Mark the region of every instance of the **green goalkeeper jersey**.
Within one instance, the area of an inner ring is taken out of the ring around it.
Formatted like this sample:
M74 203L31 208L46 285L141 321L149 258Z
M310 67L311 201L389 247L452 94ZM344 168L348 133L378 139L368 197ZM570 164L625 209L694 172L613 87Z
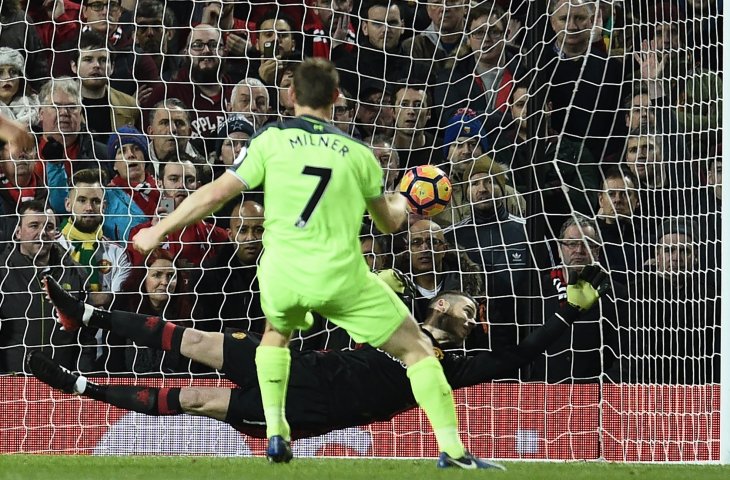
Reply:
M344 288L355 287L367 270L361 251L358 237L367 200L382 195L383 173L378 161L368 147L322 120L309 116L301 116L291 120L270 125L259 131L239 155L229 171L238 176L249 190L263 185L265 210L264 252L260 264L260 275L266 275L270 284L280 281L302 293L323 300Z

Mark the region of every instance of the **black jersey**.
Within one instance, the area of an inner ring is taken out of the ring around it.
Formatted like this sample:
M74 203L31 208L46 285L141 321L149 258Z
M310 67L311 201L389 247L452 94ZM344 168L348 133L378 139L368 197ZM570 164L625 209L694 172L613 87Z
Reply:
M416 406L404 364L383 351L367 346L357 350L313 352L292 352L291 372L286 404L286 415L292 429L292 438L299 438L318 435L337 429L389 420L399 413ZM448 381L453 389L471 386L498 378L530 362L563 333L579 312L574 307L566 306L548 320L542 327L535 330L518 345L494 352L488 351L468 356L443 351L440 345L429 335ZM239 430L251 436L265 438L265 425L254 360L255 351L258 341L244 332L228 332L224 342L224 364L222 369L229 379L241 387L233 392L226 421Z

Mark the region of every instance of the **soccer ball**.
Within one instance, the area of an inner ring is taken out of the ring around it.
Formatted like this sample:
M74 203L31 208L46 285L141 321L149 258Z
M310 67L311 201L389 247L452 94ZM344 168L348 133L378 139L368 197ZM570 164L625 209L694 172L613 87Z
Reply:
M452 193L452 185L445 173L440 169L431 165L413 167L404 174L399 187L400 193L406 197L409 211L415 214L429 216L434 216L443 211L450 201Z

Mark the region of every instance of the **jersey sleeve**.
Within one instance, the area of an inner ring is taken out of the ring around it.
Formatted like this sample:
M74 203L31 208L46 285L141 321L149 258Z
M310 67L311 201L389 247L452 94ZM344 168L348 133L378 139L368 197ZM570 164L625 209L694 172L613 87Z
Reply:
M362 183L361 187L364 198L367 200L379 197L383 194L384 183L383 178L383 171L378 160L370 150L366 148L364 155L364 162Z
M578 309L569 305L562 308L548 319L543 326L534 330L516 345L493 351L482 352L473 356L463 356L450 354L442 363L446 377L453 389L467 387L497 379L502 379L515 370L533 361L546 350L548 346L559 338L578 317L580 313Z
M265 159L266 155L265 148L266 140L261 137L268 136L264 133L261 135L255 136L251 141L247 147L242 148L240 152L229 169L229 171L237 176L244 184L248 190L256 188L263 183L265 174Z

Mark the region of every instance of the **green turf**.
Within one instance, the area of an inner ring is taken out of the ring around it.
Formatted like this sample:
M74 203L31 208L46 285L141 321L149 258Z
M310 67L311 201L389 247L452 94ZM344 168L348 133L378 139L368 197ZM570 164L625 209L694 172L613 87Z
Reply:
M0 480L62 480L66 479L81 480L133 479L156 480L210 479L214 480L273 479L315 480L338 479L350 480L363 479L371 480L390 479L420 480L473 478L477 476L494 476L500 479L541 480L602 480L625 479L648 480L694 479L703 480L730 479L730 466L698 465L671 465L615 464L591 462L555 463L503 462L509 471L490 471L471 472L455 470L437 470L433 460L296 459L289 465L269 465L263 458L155 457L102 457L78 456L0 455Z

